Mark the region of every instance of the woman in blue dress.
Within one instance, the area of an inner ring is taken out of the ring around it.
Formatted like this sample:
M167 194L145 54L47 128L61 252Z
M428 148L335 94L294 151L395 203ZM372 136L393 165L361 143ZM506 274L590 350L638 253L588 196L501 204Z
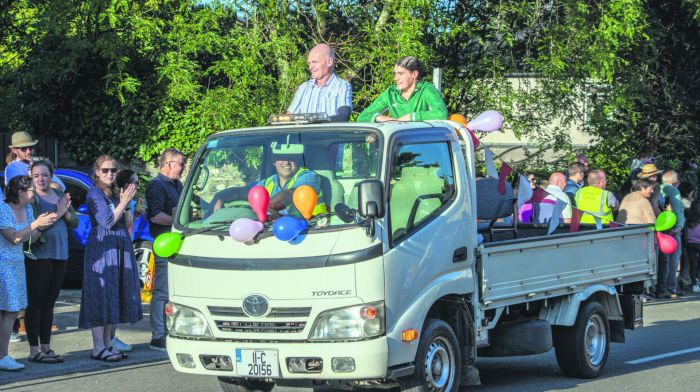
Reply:
M135 259L128 229L133 222L133 216L129 210L130 202L136 191L136 185L130 184L121 190L116 187L115 182L118 165L116 160L107 155L103 155L96 160L94 166L94 185L88 192L86 200L92 225L85 249L83 286L79 322L79 328L91 328L93 341L92 359L110 362L118 361L127 358L126 354L120 352L111 346L111 332L114 325L121 323L135 323L143 318L140 296L140 287L137 264Z
M16 176L10 180L5 190L5 201L0 202L0 230L2 234L0 238L0 370L18 370L25 367L8 355L9 341L13 325L20 310L27 307L27 295L23 247L23 242L30 241L30 253L31 251L31 241L40 237L41 231L51 226L57 219L56 213L42 213L35 221L30 204L34 198L34 187L30 176Z

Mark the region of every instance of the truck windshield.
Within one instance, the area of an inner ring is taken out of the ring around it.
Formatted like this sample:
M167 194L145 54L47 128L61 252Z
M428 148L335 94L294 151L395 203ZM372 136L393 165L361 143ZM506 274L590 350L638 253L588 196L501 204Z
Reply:
M302 185L309 185L318 193L318 201L313 215L327 214L323 224L311 227L312 231L324 227L336 227L347 224L332 212L339 203L353 209L357 209L357 184L362 180L378 178L380 167L381 138L373 131L347 129L301 130L288 128L277 132L261 131L246 133L229 133L210 139L192 168L193 172L183 193L183 203L178 216L178 223L188 229L210 228L215 231L239 218L258 219L248 201L248 192L255 185L263 186L271 196L268 221L283 215L302 216L292 201L293 190Z

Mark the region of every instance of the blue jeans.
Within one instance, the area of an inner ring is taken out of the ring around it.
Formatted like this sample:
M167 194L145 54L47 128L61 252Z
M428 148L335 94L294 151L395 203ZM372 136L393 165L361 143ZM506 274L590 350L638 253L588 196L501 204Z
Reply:
M679 231L678 233L672 235L677 241L678 245L675 251L671 254L661 254L658 261L659 264L657 282L657 291L667 291L674 292L678 290L676 273L678 268L682 249L681 242L681 235Z
M164 309L168 299L168 280L167 271L168 261L155 255L155 261L154 284L150 307L150 322L152 330L152 339L159 339L167 334L164 319Z

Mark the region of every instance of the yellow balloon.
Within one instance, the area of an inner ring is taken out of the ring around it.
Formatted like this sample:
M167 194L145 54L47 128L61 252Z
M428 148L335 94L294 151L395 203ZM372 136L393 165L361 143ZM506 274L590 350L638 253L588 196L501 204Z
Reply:
M304 218L308 220L312 217L317 201L317 194L315 190L310 186L306 185L301 185L294 190L293 197L293 201L294 205Z

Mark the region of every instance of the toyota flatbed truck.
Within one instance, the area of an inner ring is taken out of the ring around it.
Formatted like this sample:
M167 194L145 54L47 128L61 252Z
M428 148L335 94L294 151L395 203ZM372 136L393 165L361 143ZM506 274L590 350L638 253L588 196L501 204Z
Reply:
M546 227L516 225L506 230L483 217L486 210L513 208L510 186L503 196L493 180L476 178L472 141L463 125L448 121L331 124L327 123L292 124L226 131L210 136L196 155L177 209L173 231L182 233L183 245L169 260L169 302L166 311L168 329L167 350L172 366L180 372L218 377L223 391L310 390L317 385L340 389L400 387L401 391L457 391L460 386L479 384L477 357L537 354L554 349L561 371L569 377L596 378L605 367L611 342L625 342L625 330L642 327L641 293L655 282L656 256L653 227L641 225L570 232L564 225L548 236ZM295 164L313 171L320 180L319 202L327 203L329 213L311 218L308 229L289 242L274 237L270 222L249 242L235 242L228 234L229 225L238 218L256 218L246 198L217 203L225 189L246 189L275 173L275 150L282 146L304 152Z

